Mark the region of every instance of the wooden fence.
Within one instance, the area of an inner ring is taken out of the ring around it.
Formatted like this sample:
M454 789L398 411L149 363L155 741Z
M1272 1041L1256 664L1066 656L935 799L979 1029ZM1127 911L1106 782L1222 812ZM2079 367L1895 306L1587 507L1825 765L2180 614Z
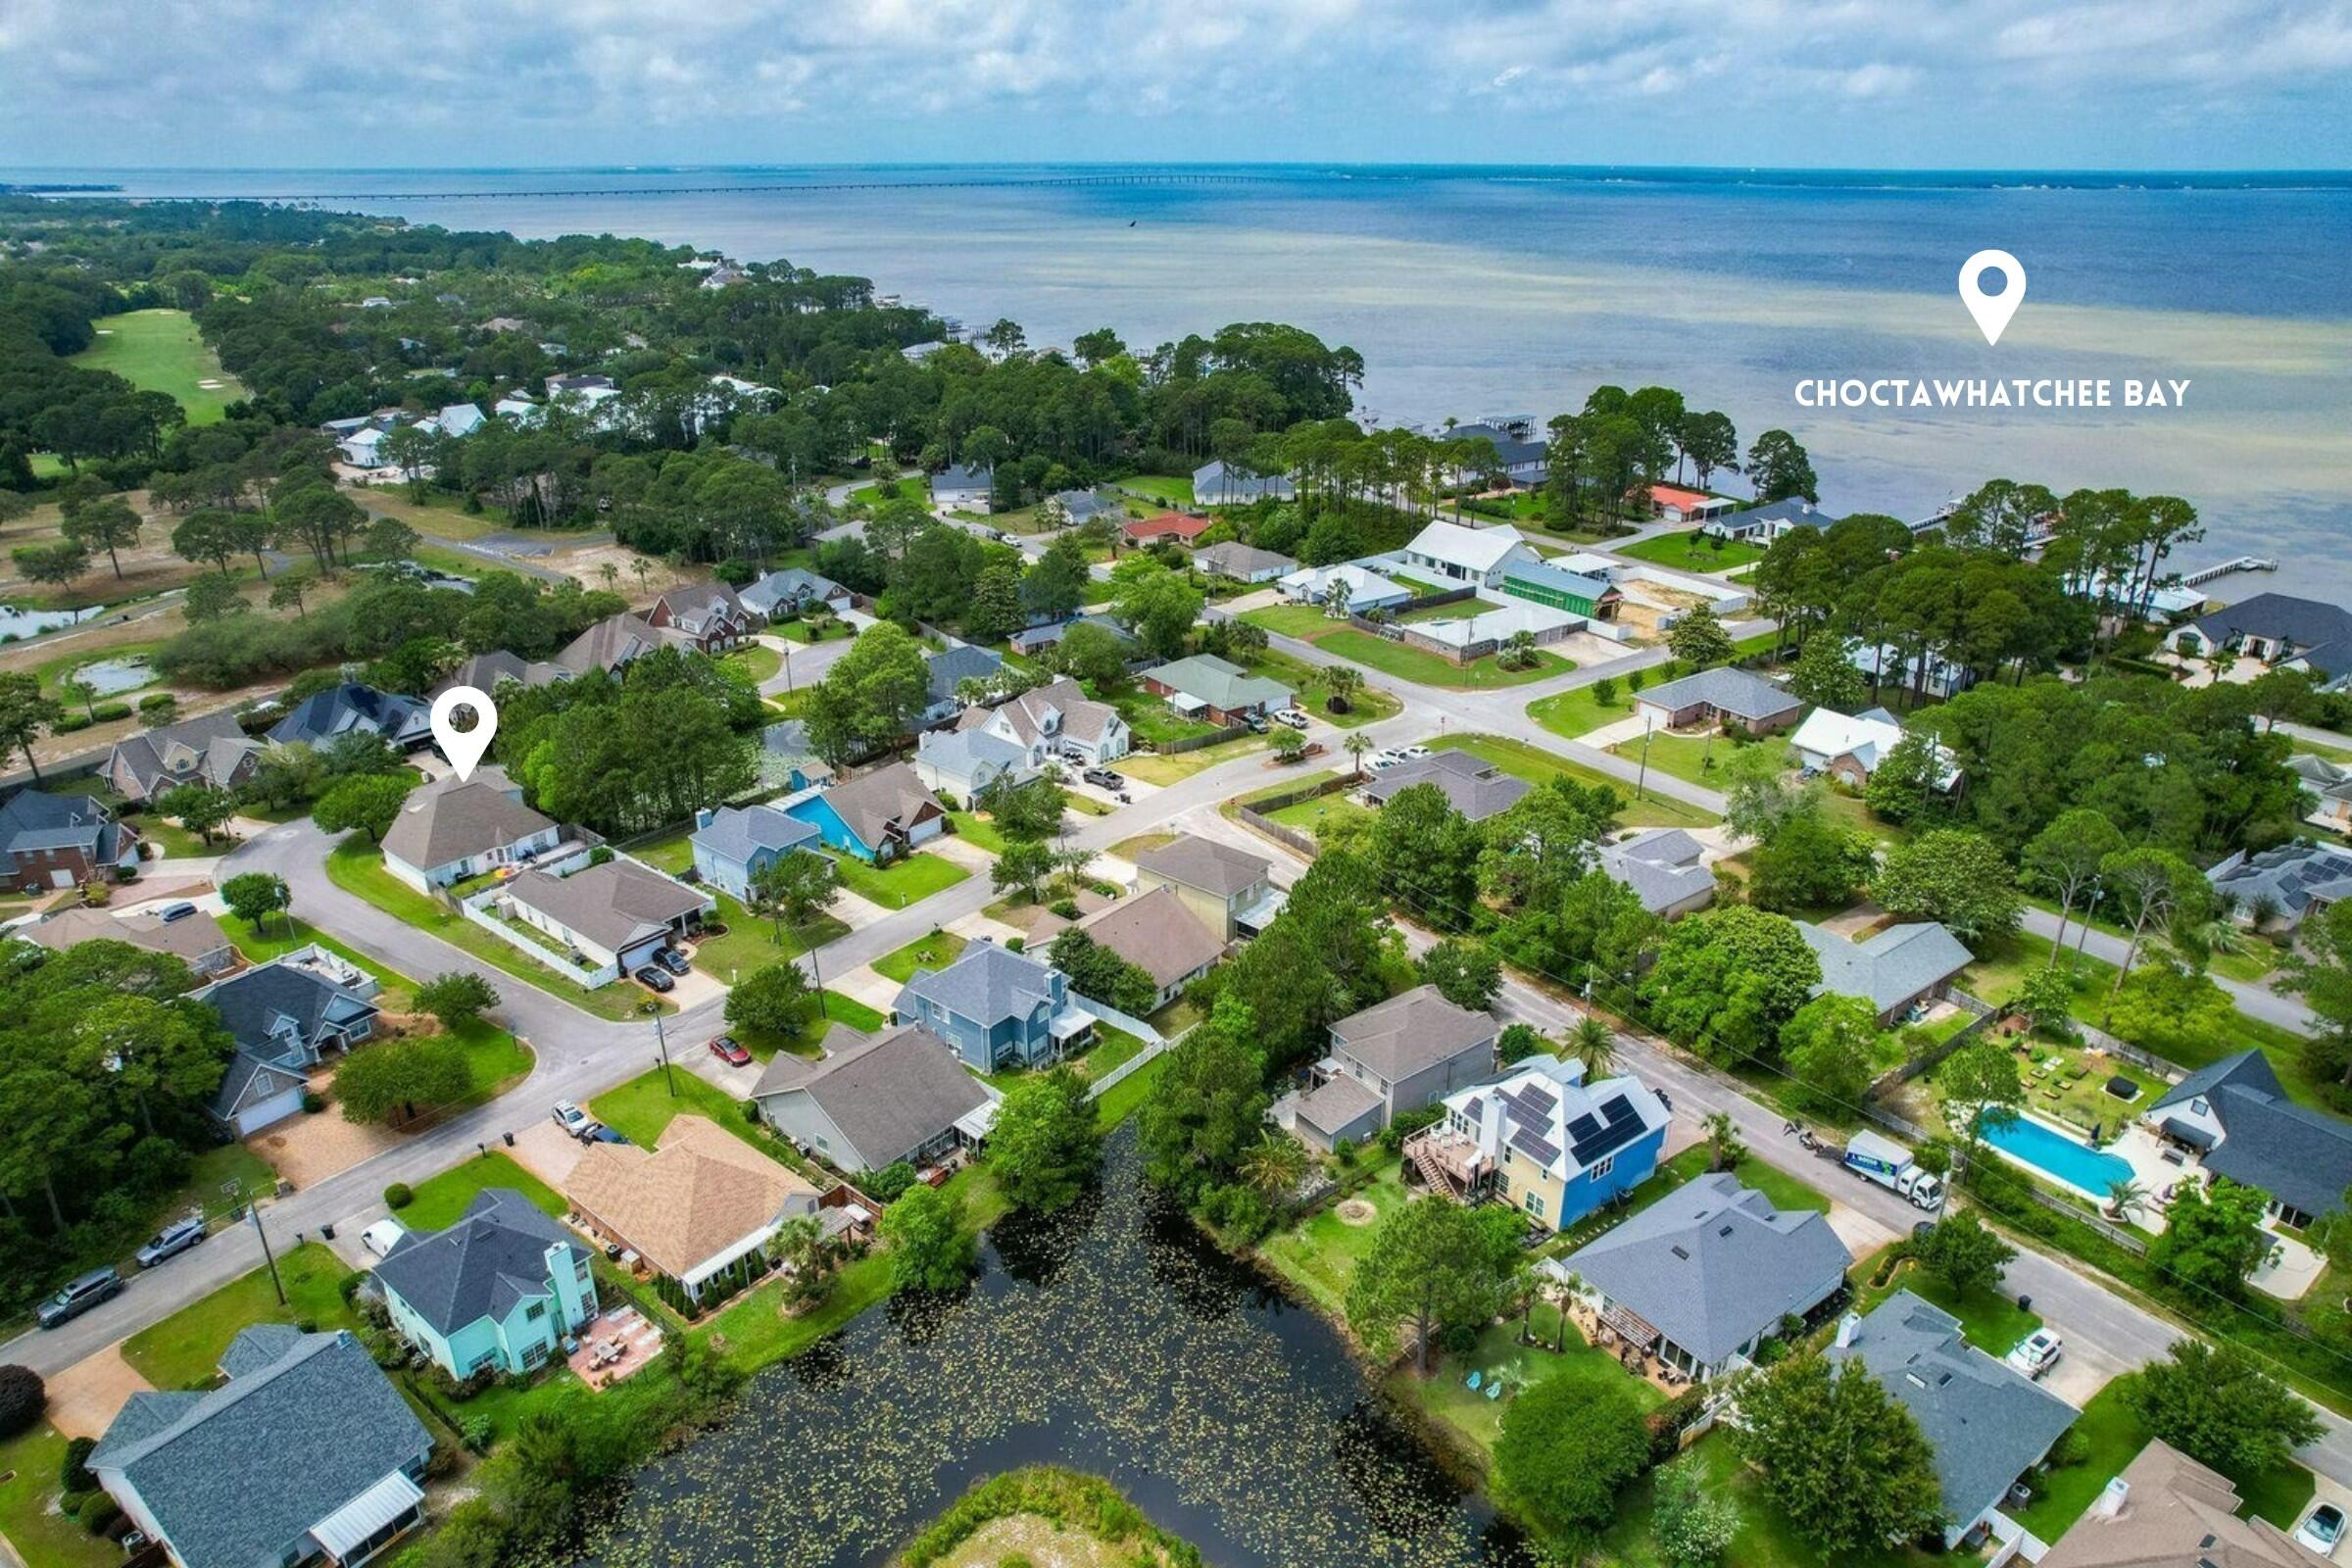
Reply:
M1252 732L1247 725L1233 724L1208 734L1174 741L1150 743L1153 752L1162 755L1174 755L1192 752L1229 741L1249 737Z
M1267 795L1250 803L1236 803L1236 813L1246 824L1311 859L1319 854L1317 842L1309 835L1273 820L1269 812L1357 787L1363 780L1351 771L1287 790Z

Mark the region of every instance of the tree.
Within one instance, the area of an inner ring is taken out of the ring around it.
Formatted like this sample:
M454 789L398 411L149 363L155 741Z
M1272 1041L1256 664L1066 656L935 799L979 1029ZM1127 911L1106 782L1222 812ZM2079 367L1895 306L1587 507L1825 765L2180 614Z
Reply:
M1039 899L1044 883L1055 873L1057 862L1052 847L1040 840L1008 840L991 868L991 887L1000 892L1017 890L1033 901Z
M1783 1060L1813 1102L1824 1107L1846 1107L1858 1104L1876 1076L1882 1031L1871 1004L1859 998L1826 994L1806 1004L1781 1031Z
M1729 1498L1708 1492L1698 1460L1684 1458L1663 1467L1656 1472L1652 1533L1666 1559L1678 1568L1713 1568L1729 1548L1740 1525L1739 1513Z
M1763 1053L1778 1040L1780 1028L1803 1006L1822 978L1819 960L1788 919L1741 905L1689 916L1672 927L1641 988L1656 1025L1671 1037L1723 1064Z
M1434 946L1421 961L1422 978L1453 1004L1476 1012L1492 1008L1502 983L1500 961L1486 944L1447 939Z
M2307 1401L2262 1371L2249 1353L2234 1346L2214 1347L2198 1340L2184 1339L2172 1346L2169 1360L2152 1364L2125 1384L2124 1402L2153 1436L2206 1464L2240 1477L2284 1469L2296 1448L2319 1440L2324 1424Z
M1435 784L1414 784L1393 795L1371 821L1366 850L1396 901L1442 930L1460 930L1468 924L1477 903L1477 871L1484 837Z
M1113 574L1119 584L1112 603L1111 614L1134 633L1146 652L1164 660L1182 657L1193 624L1200 615L1205 597L1183 576L1144 557L1130 557Z
M1936 1073L1943 1094L1943 1111L1947 1124L1959 1139L1969 1167L1973 1169L1985 1130L2013 1123L2026 1097L2014 1053L1996 1040L1981 1037L1948 1056Z
M1733 1442L1740 1454L1764 1473L1766 1492L1786 1513L1799 1538L1831 1559L1871 1555L1941 1528L1945 1518L1934 1452L1911 1414L1886 1392L1858 1356L1834 1361L1810 1352L1792 1357L1741 1385Z
M42 1378L30 1368L20 1364L0 1364L0 1442L13 1440L32 1428L46 1409L46 1390Z
M1271 738L1273 752L1277 760L1287 763L1298 761L1304 757L1308 743L1302 734L1286 726L1275 728Z
M313 819L321 831L333 834L361 828L367 832L371 843L379 844L416 785L413 778L389 774L364 774L342 779L319 797L313 809Z
M1734 644L1711 608L1701 603L1688 610L1668 632L1668 645L1676 660L1694 670L1729 662L1734 656Z
M1150 974L1096 940L1082 927L1070 926L1055 935L1050 951L1054 966L1067 976L1071 988L1083 996L1129 1013L1151 1012L1157 1000L1157 988Z
M272 873L246 871L221 884L220 890L229 911L259 931L269 914L283 914L290 906L290 891L284 879Z
M25 671L0 672L0 749L14 749L23 755L35 783L42 778L31 747L35 739L64 715L61 705L43 695L39 675Z
M929 703L929 669L921 645L895 623L880 620L861 631L810 694L806 720L809 742L823 760L836 768L909 730Z
M1732 420L1721 412L1689 411L1683 417L1675 438L1680 455L1692 466L1699 488L1706 489L1716 469L1737 471L1739 452L1736 430Z
M2272 1239L2261 1228L2267 1200L2259 1190L2217 1177L2208 1189L2184 1182L2165 1210L2166 1227L2149 1247L2148 1261L2155 1270L2192 1291L2235 1300L2243 1296L2246 1278L2266 1255Z
M1271 1203L1286 1200L1298 1189L1313 1167L1313 1160L1304 1145L1291 1135L1269 1127L1257 1144L1246 1152L1239 1164L1237 1173Z
M1702 1129L1709 1155L1708 1164L1710 1172L1732 1171L1749 1153L1730 1113L1716 1110L1704 1118Z
M191 513L173 528L171 538L174 554L193 564L211 564L222 574L227 574L229 559L242 551L242 541L234 525L235 514L225 511L207 508Z
M2282 965L2284 987L2302 996L2320 1025L2320 1036L2307 1051L2315 1070L2339 1083L2352 1083L2352 902L2337 902L2316 916L2307 915L2302 927L2303 949Z
M1480 1323L1495 1313L1501 1274L1474 1211L1442 1197L1426 1197L1393 1209L1381 1222L1366 1254L1357 1267L1345 1300L1348 1327L1375 1356L1385 1360L1395 1352L1399 1328L1410 1329L1417 1370L1427 1375L1431 1340L1444 1325Z
M2114 987L2119 990L2130 973L2145 934L2152 927L2161 931L2179 920L2192 921L2210 901L2209 885L2195 867L2176 854L2160 848L2143 846L2120 851L2104 858L2100 866L2100 883L2114 898L2114 912L2129 926L2130 942Z
M1797 497L1818 505L1818 480L1804 447L1785 430L1774 429L1763 432L1751 446L1746 459L1746 473L1755 491L1758 505Z
M470 971L448 971L416 988L416 1006L439 1020L445 1028L455 1031L475 1023L482 1014L499 1004L499 993L487 980Z
M115 576L120 580L123 575L118 556L118 549L135 544L143 521L121 497L109 497L96 502L69 509L60 527L65 537L91 554L101 549L107 554Z
M807 977L795 962L783 960L765 964L741 978L729 992L723 1009L726 1022L739 1029L777 1039L793 1039L806 1021L814 996Z
M1856 713L1868 704L1868 684L1862 670L1853 662L1844 638L1827 635L1807 638L1791 667L1789 693L1803 701L1842 713Z
M2125 839L2102 812L2088 807L2077 807L2060 813L2026 846L2021 860L2027 875L2061 904L2061 920L2048 961L2053 967L2065 946L2067 920L2095 885L2105 860L2125 850Z
M32 582L61 586L82 575L90 565L90 557L86 549L76 540L67 539L48 546L20 547L11 551L11 558L24 577Z
M1064 1065L1021 1080L1008 1089L1000 1102L988 1145L987 1163L1015 1207L1047 1212L1066 1207L1085 1188L1100 1161L1102 1136L1085 1081Z
M1117 634L1107 627L1083 621L1069 626L1054 650L1054 659L1063 671L1082 682L1098 697L1107 694L1125 678L1128 649Z
M293 609L299 618L307 618L306 596L313 586L313 580L300 572L286 571L272 584L268 599L269 607L273 610Z
M172 787L156 797L155 808L164 815L178 820L184 828L199 835L203 844L210 846L216 833L237 812L236 797L227 790L201 784L184 784Z
M1750 854L1750 901L1763 909L1786 910L1847 903L1856 886L1869 876L1876 859L1875 843L1867 833L1844 827L1829 815L1817 791L1806 791L1799 806Z
M1207 1020L1195 1028L1180 1051L1168 1053L1139 1114L1138 1142L1148 1181L1191 1203L1206 1190L1232 1178L1245 1154L1260 1137L1267 1103L1262 1063L1252 1046L1257 1029L1248 1007L1230 993L1219 997Z
M363 542L364 552L374 560L389 562L408 561L414 558L420 541L418 532L394 516L377 517L367 526Z
M1956 1295L1988 1294L1996 1289L2008 1262L2017 1255L2016 1249L1984 1225L1975 1209L1949 1211L1911 1243L1913 1255L1924 1268Z
M1871 885L1871 894L1887 911L1907 920L1939 921L1964 942L1973 945L2013 932L2024 907L2012 871L1996 847L1982 835L1967 829L1948 828L1931 831L1895 845L1886 853L1882 869Z
M200 624L244 612L247 608L240 587L234 579L217 574L208 574L189 584L183 594L182 608L184 615L191 623Z
M1000 773L979 792L977 805L991 816L1001 833L1009 840L1047 840L1060 829L1068 794L1054 778L1042 775L1016 785L1007 774Z
M1349 665L1341 664L1328 667L1324 675L1327 694L1325 707L1329 712L1346 713L1351 711L1355 701L1367 689L1363 672ZM1358 755L1351 745L1350 755ZM1350 741L1359 737L1351 735Z
M1596 1015L1583 1012L1570 1032L1566 1054L1573 1056L1585 1066L1589 1081L1596 1081L1608 1075L1615 1065L1618 1049L1618 1039L1614 1031Z
M384 1040L350 1052L337 1069L333 1086L345 1119L363 1125L412 1121L420 1107L445 1104L465 1097L472 1087L464 1049L445 1035Z
M785 927L803 928L830 906L838 891L838 870L829 858L797 847L757 867L748 879L746 906L752 913L772 919L775 944L782 947Z
M1494 1457L1500 1489L1552 1533L1598 1529L1614 1518L1617 1494L1648 1466L1650 1451L1648 1424L1630 1394L1615 1382L1573 1387L1568 1380L1551 1377L1520 1393L1504 1410Z
M920 1181L885 1208L877 1228L887 1248L895 1293L947 1293L961 1287L976 1263L976 1241L966 1227L962 1200Z
M1550 1042L1532 1026L1520 1021L1503 1026L1496 1043L1496 1062L1499 1067L1510 1067L1534 1055L1554 1054Z
M1926 815L1932 806L1948 802L1947 782L1950 778L1950 759L1931 732L1920 728L1904 735L1886 753L1865 782L1864 797L1873 813L1890 822L1907 823Z

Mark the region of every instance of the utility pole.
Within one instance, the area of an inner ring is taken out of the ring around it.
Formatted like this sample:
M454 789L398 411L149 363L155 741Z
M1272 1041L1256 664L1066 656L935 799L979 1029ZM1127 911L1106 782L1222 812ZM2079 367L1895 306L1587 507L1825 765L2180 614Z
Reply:
M669 1097L674 1100L677 1096L670 1060L666 1053L665 1029L658 1001L649 1001L645 1005L655 1021L657 1032L659 1065L662 1067Z
M262 1246L278 1303L282 1306L289 1305L287 1297L270 1248L258 1200L246 1196L241 1179L233 1178L222 1186L223 1193L235 1200L243 1201Z
M1644 800L1645 796L1646 761L1651 736L1654 731L1654 718L1645 722L1644 734L1637 784L1637 801Z

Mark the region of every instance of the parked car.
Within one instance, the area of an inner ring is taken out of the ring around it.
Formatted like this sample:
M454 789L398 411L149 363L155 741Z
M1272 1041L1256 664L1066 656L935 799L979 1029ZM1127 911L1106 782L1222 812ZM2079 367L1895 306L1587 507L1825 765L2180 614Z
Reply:
M684 952L674 947L665 947L657 951L655 957L658 963L671 974L683 977L691 971L691 963Z
M2330 1557L2343 1536L2347 1517L2340 1507L2331 1503L2320 1503L2293 1533L2295 1542L2324 1557Z
M708 1042L708 1050L729 1065L740 1066L749 1064L753 1060L751 1053L731 1036L722 1035Z
M1126 782L1121 774L1107 767L1096 766L1085 769L1081 776L1083 781L1103 789L1116 791L1125 787Z
M197 1216L183 1219L167 1226L136 1251L135 1258L141 1269L151 1268L200 1244L207 1234L204 1218Z
M670 974L658 965L647 964L634 971L633 977L638 983L659 994L665 994L675 989L675 981Z
M601 1122L593 1122L583 1138L583 1142L594 1142L614 1145L628 1145L633 1142L619 1131Z
M117 1268L108 1266L93 1270L72 1281L52 1297L40 1302L36 1309L36 1321L41 1329L54 1329L122 1293L124 1287Z
M1413 744L1396 749L1396 755L1401 760L1424 760L1434 755L1431 748L1420 744Z
M1243 724L1253 734L1266 734L1269 728L1268 721L1261 713L1249 712L1241 715Z
M566 1133L576 1138L585 1137L587 1128L592 1125L592 1118L579 1106L569 1101L559 1101L552 1110L553 1118Z
M1309 720L1306 712L1301 710L1294 708L1277 711L1271 715L1275 721L1294 729L1303 731L1308 727Z
M1401 764L1404 759L1395 751L1383 751L1370 756L1365 761L1364 766L1367 771L1375 773L1386 771Z
M2062 1339L2053 1331L2045 1327L2036 1329L2017 1345L2005 1358L2010 1367L2037 1381L2058 1362L2062 1353Z
M407 1234L405 1228L398 1220L386 1218L369 1226L362 1233L361 1244L366 1250L379 1257L387 1257L403 1236Z
M192 916L198 911L194 903L186 901L179 901L160 906L155 912L160 922L168 924Z

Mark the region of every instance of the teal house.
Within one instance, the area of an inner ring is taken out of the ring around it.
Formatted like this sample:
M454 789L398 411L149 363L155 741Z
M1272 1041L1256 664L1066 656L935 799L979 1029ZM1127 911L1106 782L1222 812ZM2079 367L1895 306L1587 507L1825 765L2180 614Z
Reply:
M447 1373L462 1381L485 1370L526 1375L560 1354L561 1341L596 1317L598 1305L589 1250L573 1236L513 1189L491 1188L481 1191L457 1222L443 1231L404 1234L374 1271L395 1328Z

